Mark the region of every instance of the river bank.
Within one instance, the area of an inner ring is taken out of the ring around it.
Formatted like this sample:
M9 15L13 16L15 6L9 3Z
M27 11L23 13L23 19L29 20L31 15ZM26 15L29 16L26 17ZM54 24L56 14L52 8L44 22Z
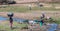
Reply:
M0 21L0 30L12 31L11 30L9 24L9 21ZM22 31L24 30L20 30L22 26L23 27L26 25L24 24L20 24L16 22L13 22L13 27L17 27L13 29L15 30L12 30L13 31L17 30L18 31ZM44 30L48 30L45 28L50 27L45 25L41 27L40 26L40 30L42 27L42 30L40 31ZM57 28L58 28L57 31L60 31L60 23ZM38 24L37 26L39 26ZM38 27L37 29L39 29ZM26 29L25 31L27 31ZM28 26L29 26L29 25L28 24Z

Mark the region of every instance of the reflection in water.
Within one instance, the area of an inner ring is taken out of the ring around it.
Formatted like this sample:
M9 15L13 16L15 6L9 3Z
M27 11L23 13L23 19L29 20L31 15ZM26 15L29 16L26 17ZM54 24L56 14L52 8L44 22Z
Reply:
M25 19L19 18L13 18L13 20L17 22L21 22L25 21ZM4 21L9 19L9 18L1 16L0 17L0 21Z

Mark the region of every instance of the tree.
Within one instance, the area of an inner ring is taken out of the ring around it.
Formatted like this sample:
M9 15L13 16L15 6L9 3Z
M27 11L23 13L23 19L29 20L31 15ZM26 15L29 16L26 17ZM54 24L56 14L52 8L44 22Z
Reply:
M13 0L0 0L0 4L14 4L17 3Z

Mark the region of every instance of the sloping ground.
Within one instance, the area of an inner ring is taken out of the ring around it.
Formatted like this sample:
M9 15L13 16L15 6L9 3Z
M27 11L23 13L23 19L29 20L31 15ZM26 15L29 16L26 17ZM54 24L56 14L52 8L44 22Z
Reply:
M9 26L10 26L9 21L0 21L0 30L12 31L29 31L26 29L21 30L21 26L22 27L26 26L26 24L20 24L16 22L13 22L13 28L15 29L11 30ZM46 31L52 26L47 25L43 25L41 28L39 25L40 24L34 24L34 26L32 26L28 25L29 28L32 28L32 30L37 31ZM59 24L58 27L60 27ZM30 29L28 30L30 31ZM56 30L58 31L58 29ZM53 26L53 28L54 28L54 27ZM57 28L57 27L56 26L56 28ZM59 29L59 31L60 31L60 30Z
M13 22L13 30L10 29L10 26L9 21L0 21L0 31L19 31L23 31L23 30L21 30L21 28L26 26L26 24L20 24L16 22ZM25 29L24 31L27 31Z
M60 2L60 0L14 0L18 3L25 3L29 2L27 3L32 2L38 2L36 1L44 2Z
M31 11L33 12L21 13L14 13L14 17L22 18L27 19L31 19L35 18L36 20L37 16L39 18L40 17L42 12L45 12L46 16L51 16L52 17L59 18L60 16L60 11ZM0 12L1 17L2 16L6 16L7 18L7 13L9 12Z
M26 3L33 2L37 2L37 0L14 0L18 3Z

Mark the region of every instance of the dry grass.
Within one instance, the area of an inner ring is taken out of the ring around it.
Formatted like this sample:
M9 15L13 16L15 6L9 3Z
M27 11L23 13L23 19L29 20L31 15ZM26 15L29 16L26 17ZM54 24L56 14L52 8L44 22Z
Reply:
M14 17L23 18L28 19L39 18L40 17L42 12L45 12L46 16L48 16L58 18L60 17L60 12L59 14L60 11L30 11L32 12L22 13L18 13L14 12ZM1 17L2 16L6 16L7 18L7 13L9 12L0 12Z

